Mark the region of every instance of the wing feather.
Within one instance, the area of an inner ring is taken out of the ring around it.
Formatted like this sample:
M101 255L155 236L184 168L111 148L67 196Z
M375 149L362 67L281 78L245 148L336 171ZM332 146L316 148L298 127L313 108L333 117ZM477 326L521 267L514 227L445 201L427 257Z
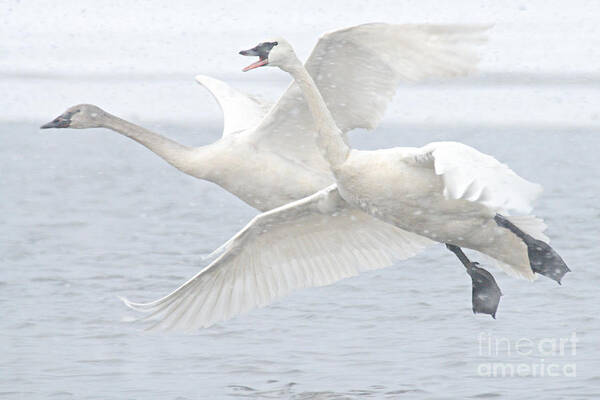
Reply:
M382 118L401 81L417 81L428 78L443 78L464 75L473 71L479 60L477 53L478 47L485 42L485 33L489 26L461 25L399 25L375 23L361 25L326 33L319 40L305 64L307 70L314 80L340 130L344 133L356 128L374 129ZM321 171L328 171L327 165L317 150L314 140L315 130L313 121L299 87L293 82L256 129L250 133L257 145Z
M433 142L419 149L419 154L414 158L419 162L432 166L436 174L442 176L444 184L444 196L449 199L461 199L480 203L498 212L506 212L510 210L525 214L530 213L534 201L542 191L542 187L538 184L530 182L519 176L505 164L486 154L480 152L469 146L456 142Z
M195 78L198 83L206 88L212 95L219 105L223 113L224 124L223 131L223 136L236 132L252 128L260 123L271 107L271 104L261 99L243 93L231 87L224 82L208 76L198 74Z
M123 299L128 306L136 310L148 313L144 320L153 320L154 326L169 329L195 329L208 326L254 308L265 306L280 297L301 288L331 284L341 279L357 275L362 271L389 266L396 260L411 257L429 244L430 240L387 224L351 207L340 197L336 186L332 186L308 197L259 215L225 244L216 259L194 277L163 298L149 303L135 303Z

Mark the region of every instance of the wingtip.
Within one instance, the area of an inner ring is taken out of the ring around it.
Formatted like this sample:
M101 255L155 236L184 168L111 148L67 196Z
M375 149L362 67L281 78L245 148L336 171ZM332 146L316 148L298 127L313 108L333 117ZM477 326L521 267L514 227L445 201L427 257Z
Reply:
M135 309L132 305L132 303L126 298L122 296L118 295L117 294L118 299L122 301L128 308Z
M139 303L133 302L122 296L118 295L117 297L129 308L136 311L141 312L147 312L149 311L143 308L144 304L143 303Z
M205 75L199 74L194 77L195 81L199 84L204 85L206 80L210 80L213 79Z

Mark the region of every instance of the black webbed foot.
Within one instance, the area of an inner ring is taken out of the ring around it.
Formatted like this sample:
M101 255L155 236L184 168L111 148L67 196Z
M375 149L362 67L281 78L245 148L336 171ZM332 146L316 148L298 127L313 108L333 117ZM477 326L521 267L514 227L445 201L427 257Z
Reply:
M493 276L486 270L478 266L478 262L472 262L469 268L467 268L467 272L470 276L472 280L472 305L474 313L482 313L491 315L495 319L496 313L502 293Z
M473 313L482 313L491 315L495 319L496 312L499 305L500 298L502 294L500 289L492 275L488 271L483 268L479 267L479 263L470 261L466 256L460 247L446 243L447 248L455 254L464 265L472 281L472 305Z
M531 267L534 272L545 276L556 281L560 285L562 279L566 273L571 271L557 252L552 249L549 245L542 241L538 240L532 238L532 242L526 242L528 249L528 255Z
M566 273L571 271L558 253L550 246L545 242L536 239L524 232L502 215L497 214L494 219L499 226L508 229L521 239L527 246L530 265L533 272L543 275L554 280L559 284Z

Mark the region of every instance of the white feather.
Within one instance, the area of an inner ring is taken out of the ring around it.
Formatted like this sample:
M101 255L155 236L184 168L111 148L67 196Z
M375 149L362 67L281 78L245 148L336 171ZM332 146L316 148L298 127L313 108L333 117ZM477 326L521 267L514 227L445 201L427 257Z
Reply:
M510 210L528 214L532 208L532 202L542 193L542 187L538 184L532 183L519 176L506 165L486 154L482 153L471 147L457 142L435 142L422 147L416 159L423 160L432 159L436 174L442 176L444 183L444 196L449 199L462 199L483 204L491 209L504 212Z
M208 326L254 308L265 306L278 298L298 289L331 284L341 279L354 276L365 270L385 267L397 260L411 257L432 242L428 239L405 231L380 221L357 209L350 207L340 196L334 185L313 195L259 215L224 245L221 254L208 266L173 292L159 300L148 303L135 303L123 299L128 306L136 310L150 313L147 318L156 320L155 326L170 329L195 329Z
M339 129L344 133L356 128L374 129L382 118L401 81L417 81L429 78L440 78L464 75L473 72L479 60L477 53L478 47L486 41L485 33L489 26L464 25L398 25L378 23L355 26L326 33L319 40L305 64L306 69L312 77L320 92ZM303 95L296 83L292 83L287 90L252 134L253 140L259 147L273 151L290 159L299 161L313 169L326 171L329 167L315 146L314 139L316 133L313 120Z
M231 87L218 79L203 75L198 75L194 78L198 83L206 88L213 96L219 105L223 113L224 124L223 131L223 136L236 132L249 129L259 124L270 108L271 104L265 101L243 93Z

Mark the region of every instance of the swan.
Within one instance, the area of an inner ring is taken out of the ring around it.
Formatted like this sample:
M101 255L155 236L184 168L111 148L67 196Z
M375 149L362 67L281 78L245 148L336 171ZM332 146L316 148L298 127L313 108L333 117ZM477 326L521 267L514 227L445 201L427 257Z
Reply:
M541 187L526 181L492 157L460 143L432 143L420 149L402 148L365 152L349 149L323 98L287 42L279 39L263 43L240 54L260 57L258 61L243 70L270 65L291 73L306 99L316 123L317 143L337 182L310 196L260 214L214 253L214 261L170 294L153 302L137 303L122 299L130 308L147 313L146 319L156 321L151 327L191 330L210 326L256 307L261 307L296 289L329 284L362 271L390 265L400 255L407 258L435 242L445 243L449 250L455 253L471 277L473 312L489 314L494 317L502 294L491 274L467 258L460 246L472 248L495 258L501 267L511 274L531 279L538 273L559 281L569 270L557 253L547 245L543 221L531 216L502 216L499 211L515 210L529 213L532 201L540 194ZM348 51L350 67L369 62L370 54ZM367 215L378 228L365 230ZM372 83L385 78L379 75ZM385 50L385 42L378 50Z
M258 210L266 211L305 197L325 188L334 181L326 163L315 146L313 138L314 124L298 86L293 82L274 106L241 93L216 79L200 75L195 79L214 96L223 111L224 125L222 137L214 143L199 147L185 146L113 115L93 105L83 104L71 107L55 119L41 126L42 129L57 128L107 128L122 134L145 146L176 168L189 175L215 183ZM478 60L475 49L485 41L485 27L454 25L413 25L367 24L326 33L320 38L306 63L306 68L314 77L339 127L345 133L356 128L375 129L401 80L417 81L426 78L465 75L473 70ZM396 53L392 59L372 45L372 41L384 43ZM369 57L364 64L349 66L352 55L359 52Z
M531 203L541 192L541 186L527 181L494 158L466 145L455 142L434 142L419 148L394 148L371 151L352 150L340 135L340 130L312 78L297 57L291 45L283 39L261 43L252 49L239 52L247 56L258 56L260 60L243 69L247 71L267 65L277 67L291 75L305 97L316 126L316 142L334 177L341 199L372 216L402 229L444 244L463 262L468 272L482 278L479 267L465 256L460 247L473 249L496 259L507 271L531 280L535 273L551 278L560 284L563 277L570 270L557 252L547 244L548 238L536 232L526 232L532 218L527 216L511 220L503 214L510 210L529 214L532 208ZM492 307L494 313L501 293L494 282L488 281L486 289L493 285L494 301L480 304L484 308Z

